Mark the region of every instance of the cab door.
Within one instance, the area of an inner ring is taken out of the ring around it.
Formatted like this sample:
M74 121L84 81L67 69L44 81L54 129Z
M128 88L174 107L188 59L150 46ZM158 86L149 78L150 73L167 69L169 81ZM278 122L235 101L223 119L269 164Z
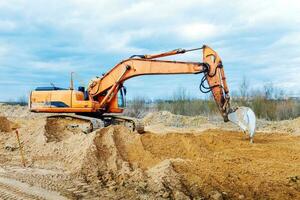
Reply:
M126 106L126 91L125 87L121 87L121 88L118 92L118 108L120 108L124 109Z

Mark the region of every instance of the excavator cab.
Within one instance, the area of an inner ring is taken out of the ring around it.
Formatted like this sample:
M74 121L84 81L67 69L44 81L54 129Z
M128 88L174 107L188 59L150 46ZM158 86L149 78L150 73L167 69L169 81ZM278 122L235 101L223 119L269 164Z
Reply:
M89 100L88 92L84 89L86 88L82 86L79 86L78 89L78 91L82 92L84 96L84 100Z

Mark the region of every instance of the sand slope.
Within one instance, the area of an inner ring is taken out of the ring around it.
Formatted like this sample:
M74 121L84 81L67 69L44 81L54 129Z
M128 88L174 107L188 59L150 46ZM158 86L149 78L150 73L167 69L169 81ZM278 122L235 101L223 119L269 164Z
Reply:
M34 185L67 199L121 199L216 199L300 199L300 153L299 118L294 120L277 122L268 122L260 121L254 145L249 144L248 138L235 127L229 124L225 124L220 121L211 121L204 117L187 117L173 115L167 112L150 114L143 119L147 125L145 134L141 135L122 126L112 126L95 131L89 134L84 133L74 125L84 123L77 120L68 119L48 120L42 115L33 116L29 118L23 117L15 117L2 113L0 120L0 170L0 178L11 179ZM12 123L18 125L28 168L21 168L19 154L14 133L9 127ZM19 192L16 196L25 195Z

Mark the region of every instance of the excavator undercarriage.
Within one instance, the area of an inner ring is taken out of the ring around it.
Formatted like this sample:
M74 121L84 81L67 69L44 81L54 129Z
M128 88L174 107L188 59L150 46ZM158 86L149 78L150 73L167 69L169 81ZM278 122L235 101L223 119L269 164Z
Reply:
M143 122L139 119L120 115L103 115L99 117L94 117L77 114L59 114L55 115L51 115L47 117L47 120L51 120L70 119L83 120L81 121L87 122L83 125L77 123L75 124L68 124L69 128L79 128L82 132L87 134L101 128L106 127L112 125L122 125L128 128L133 131L136 131L141 134L145 132L144 130L144 126Z

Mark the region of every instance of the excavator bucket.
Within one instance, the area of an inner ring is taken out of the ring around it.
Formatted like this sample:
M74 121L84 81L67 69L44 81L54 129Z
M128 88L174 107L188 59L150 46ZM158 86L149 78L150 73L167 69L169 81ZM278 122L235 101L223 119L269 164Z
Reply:
M239 107L232 112L228 114L228 119L232 122L238 125L244 132L249 134L250 138L250 143L253 143L253 138L255 133L256 123L256 118L254 113L252 109L248 107Z

